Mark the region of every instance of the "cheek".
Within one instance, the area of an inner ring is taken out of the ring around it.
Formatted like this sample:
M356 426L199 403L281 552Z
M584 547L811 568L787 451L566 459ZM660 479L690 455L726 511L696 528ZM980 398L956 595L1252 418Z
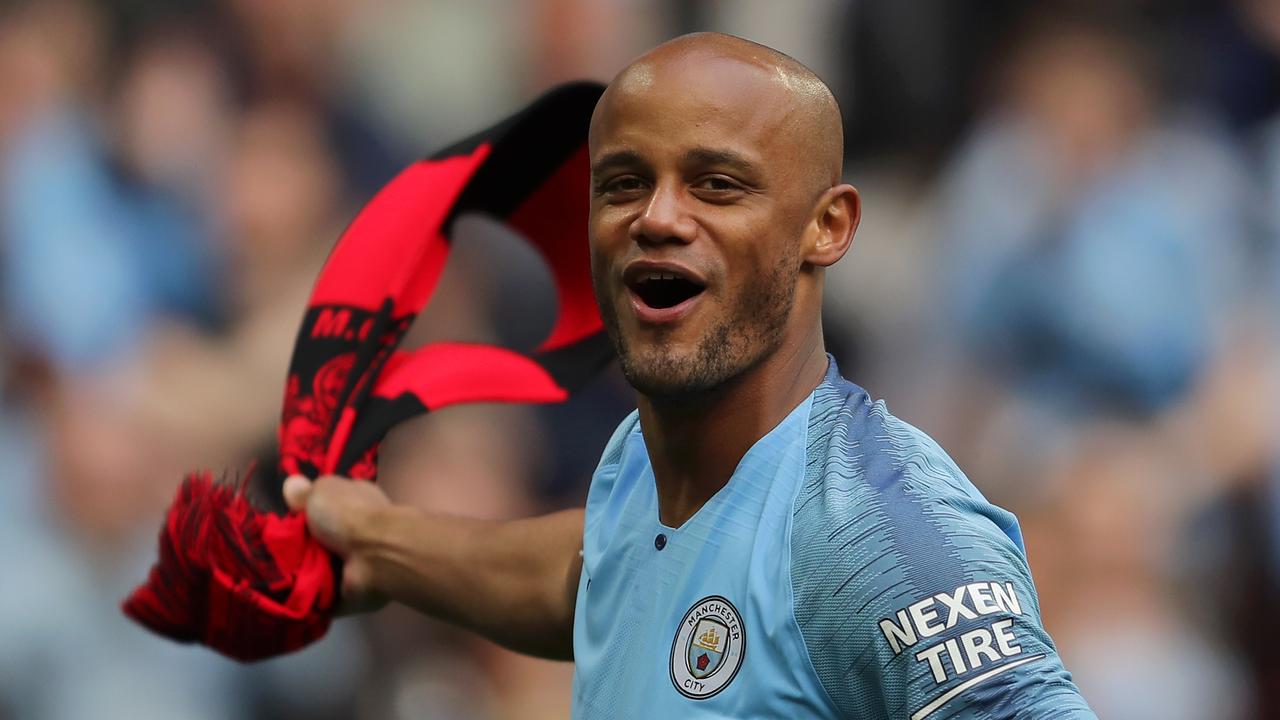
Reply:
M744 238L725 249L725 268L729 286L740 292L748 292L758 289L762 283L774 281L779 268L787 261L771 239L757 236Z
M630 250L629 220L627 215L616 208L593 209L588 222L588 241L590 250L593 272L606 269L615 263Z
M593 254L611 255L615 253L628 242L629 234L629 221L626 213L622 212L616 207L605 206L598 208L593 208L588 219L588 231L589 243Z
M633 206L600 203L592 206L588 220L592 237L607 241L627 238L630 225L637 215L636 211Z
M590 264L592 280L594 285L598 292L603 288L603 284L607 281L609 265L610 265L607 254L600 249L593 240L590 249Z
M600 240L593 226L589 236L589 254L591 278L596 294L602 297L608 293L610 289L617 250L609 242Z

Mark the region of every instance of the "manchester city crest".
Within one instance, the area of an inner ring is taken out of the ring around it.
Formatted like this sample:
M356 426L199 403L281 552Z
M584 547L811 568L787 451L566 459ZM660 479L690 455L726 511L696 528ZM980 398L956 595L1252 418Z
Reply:
M742 663L745 651L745 633L739 613L727 599L719 596L710 596L695 603L682 619L673 644L670 661L672 682L677 690L687 697L699 700L714 696L730 683L736 675Z

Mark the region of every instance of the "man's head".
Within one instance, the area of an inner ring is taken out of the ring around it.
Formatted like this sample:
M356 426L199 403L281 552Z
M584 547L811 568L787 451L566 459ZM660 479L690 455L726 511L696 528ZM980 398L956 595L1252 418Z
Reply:
M836 262L847 250L861 211L856 191L841 181L843 145L839 108L826 85L796 60L766 47L724 34L697 34L677 38L641 56L615 77L596 107L591 124L592 197L590 219L593 280L601 311L628 380L643 394L657 398L702 394L739 376L781 348L819 331L823 267Z

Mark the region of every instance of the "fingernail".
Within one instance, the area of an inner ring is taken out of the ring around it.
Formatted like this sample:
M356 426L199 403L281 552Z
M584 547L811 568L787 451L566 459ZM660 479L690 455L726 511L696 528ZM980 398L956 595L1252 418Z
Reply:
M310 485L310 481L305 477L301 475L294 475L286 478L283 484L282 490L286 500L292 505L299 500L301 495L305 494Z

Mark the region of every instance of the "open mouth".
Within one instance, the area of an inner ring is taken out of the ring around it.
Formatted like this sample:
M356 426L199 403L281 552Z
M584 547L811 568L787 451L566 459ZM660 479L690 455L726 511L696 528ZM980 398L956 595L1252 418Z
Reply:
M706 287L672 272L650 272L630 283L630 287L637 297L646 305L655 309L665 309L674 307L700 294Z

